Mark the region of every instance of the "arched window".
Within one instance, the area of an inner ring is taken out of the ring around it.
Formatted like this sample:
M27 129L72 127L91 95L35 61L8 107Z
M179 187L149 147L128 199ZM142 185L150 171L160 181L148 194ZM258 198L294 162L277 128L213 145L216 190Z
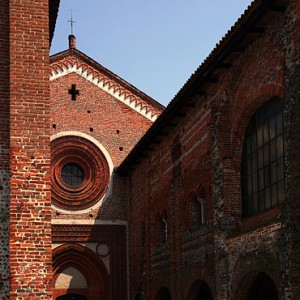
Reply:
M197 280L192 286L190 290L186 299L187 300L211 300L214 298L212 298L210 290L206 282L205 282L201 280Z
M169 291L166 287L161 287L156 296L156 300L171 300L171 295Z
M206 223L206 219L205 212L206 208L204 207L206 206L205 199L205 192L203 188L200 188L198 193L197 195L193 195L191 199L191 213L190 211L191 217L191 226L192 228L196 228Z
M142 292L138 292L135 297L134 300L143 300L144 298L143 293Z
M283 105L281 99L277 98L273 98L260 107L252 117L245 132L242 157L241 172L242 197L243 205L243 217L249 217L277 205L283 201L284 195L283 153L284 138L283 129Z
M156 219L157 226L158 244L166 244L168 239L167 232L168 228L167 227L167 221L166 214L165 212L161 215L163 216L159 215L157 217L157 221Z
M273 280L266 274L263 272L259 274L258 275L252 284L248 293L248 295L247 300L276 300L278 299L278 295L276 287Z

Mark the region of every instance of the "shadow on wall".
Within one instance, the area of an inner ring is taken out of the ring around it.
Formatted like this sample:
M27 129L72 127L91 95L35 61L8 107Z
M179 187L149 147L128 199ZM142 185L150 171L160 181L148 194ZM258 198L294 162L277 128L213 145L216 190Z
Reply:
M126 230L125 211L122 216L122 211L126 209L123 190L118 188L121 184L112 184L116 177L113 173L113 163L106 149L94 138L86 134L74 132L61 132L53 137L51 143L51 157L52 161L51 172L52 183L51 188L52 203L56 208L52 221L52 241L55 246L53 253L53 273L55 279L69 268L75 269L81 273L87 282L86 292L78 292L74 289L54 287L54 298L68 294L81 295L90 300L103 299L126 299L127 292L126 269ZM72 213L81 217L75 221L69 222Z
M60 296L55 299L57 300L87 300L87 298L81 295L75 294L67 294Z
M86 294L88 286L86 279L82 273L77 269L73 267L69 267L66 269L61 273L59 275L56 280L55 284L55 288L58 289L62 290L66 290L66 294L56 297L56 300L87 300Z
M53 250L53 264L54 284L53 299L87 299L92 300L99 299L109 299L108 271L100 258L93 251L82 245L76 244L65 244L58 247ZM66 298L58 298L61 296Z
M169 288L164 287L160 288L160 289L156 297L156 300L171 300L171 295L168 289Z
M201 280L197 280L192 286L188 294L187 300L211 300L213 299L209 287L206 282L205 282Z

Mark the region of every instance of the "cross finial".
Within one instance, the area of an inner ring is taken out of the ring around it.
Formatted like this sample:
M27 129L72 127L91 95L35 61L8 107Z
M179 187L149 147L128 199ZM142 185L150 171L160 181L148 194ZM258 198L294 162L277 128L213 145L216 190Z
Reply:
M72 14L72 9L71 12L71 20L69 20L67 21L71 23L71 35L73 35L73 24L76 23L73 19Z

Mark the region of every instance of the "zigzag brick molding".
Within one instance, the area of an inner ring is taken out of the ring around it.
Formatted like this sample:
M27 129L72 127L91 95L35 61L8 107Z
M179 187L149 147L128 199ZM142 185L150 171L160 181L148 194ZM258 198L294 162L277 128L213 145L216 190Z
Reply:
M72 59L64 62L55 63L51 65L51 70L50 81L57 79L71 73L75 73L81 76L101 89L111 95L115 98L128 106L151 121L154 122L157 118L161 112L156 112L153 108L146 104L132 93L110 79L100 72L96 70L76 59Z

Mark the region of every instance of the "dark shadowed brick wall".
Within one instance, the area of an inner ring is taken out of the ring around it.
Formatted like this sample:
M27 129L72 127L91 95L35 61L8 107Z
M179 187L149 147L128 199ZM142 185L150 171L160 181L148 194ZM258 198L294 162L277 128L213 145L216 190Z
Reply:
M297 151L299 147L299 103L299 1L276 1L276 6L260 6L262 2L256 1L243 20L253 20L250 26L257 29L247 31L247 25L240 26L240 22L221 43L201 68L203 79L195 79L175 100L184 104L165 119L162 126L152 132L151 142L139 151L143 154L135 164L127 165L135 169L130 173L131 189L129 212L129 242L130 298L141 295L148 299L156 299L159 290L164 287L168 289L173 299L194 299L195 286L206 283L213 299L246 299L250 287L259 273L264 272L274 281L280 299L297 299L299 295L299 269L297 264L299 253L299 161ZM244 218L242 214L241 187L241 161L244 133L251 118L260 106L273 97L279 97L284 102L285 138L285 202L252 217ZM191 199L200 192L205 195L205 223L196 227L191 226ZM167 238L162 244L159 239L159 220L162 216L166 221L165 233ZM174 156L174 141L180 141L181 154ZM259 6L262 13L259 17L254 8ZM214 61L216 66L213 70L208 68ZM237 30L243 34L238 38Z

